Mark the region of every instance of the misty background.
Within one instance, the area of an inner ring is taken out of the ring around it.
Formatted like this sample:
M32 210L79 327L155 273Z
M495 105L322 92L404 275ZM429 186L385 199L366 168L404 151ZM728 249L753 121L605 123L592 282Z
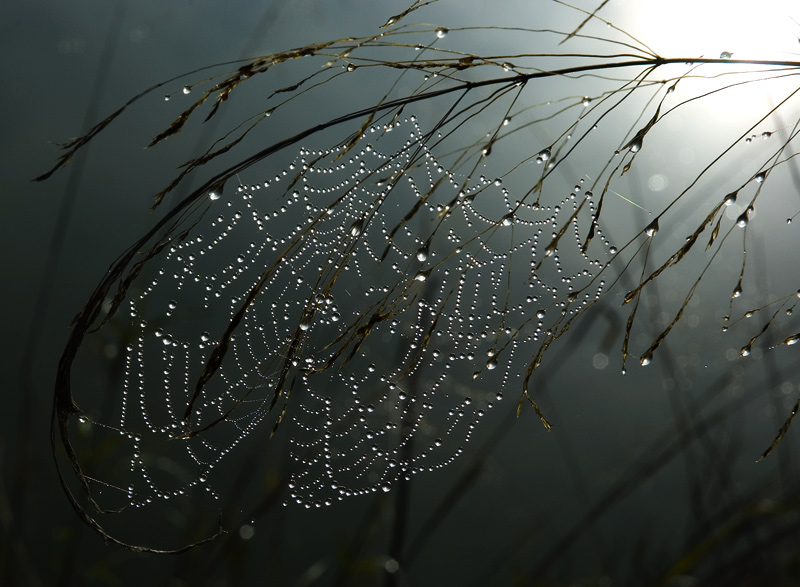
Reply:
M171 152L169 140L155 156L142 149L174 116L184 80L169 84L132 108L47 182L30 181L50 167L58 153L52 143L78 136L145 87L210 64L279 51L317 41L372 33L410 1L298 0L290 2L31 2L0 5L3 92L0 103L4 207L0 215L3 258L3 312L2 365L5 378L0 456L3 473L0 503L4 584L52 585L199 584L453 584L628 584L680 575L690 585L695 568L675 566L686 557L712 568L726 556L713 546L728 546L743 577L771 566L773 558L797 562L797 551L781 541L796 528L797 437L792 430L769 460L755 464L788 415L798 394L797 362L786 347L767 354L758 348L745 364L738 355L742 338L728 339L719 329L741 262L733 254L689 308L688 322L646 370L631 360L627 376L621 375L619 351L626 315L612 298L552 350L536 380L537 400L555 427L548 433L531 409L515 418L516 392L491 412L461 458L446 468L415 478L410 488L405 551L414 561L395 569L387 552L386 537L393 525L393 494L350 498L321 510L281 505L286 491L282 478L290 464L278 443L264 442L262 461L244 463L259 480L223 507L232 515L224 538L176 557L136 554L108 544L78 520L62 493L50 455L49 430L54 373L71 320L117 255L156 220L151 199L188 154ZM663 153L642 151L641 166L626 179L634 200L651 209L696 173L703 154L721 148L732 114L702 120L672 116L657 141L687 168L665 168ZM451 27L491 24L572 30L584 16L545 2L461 2L432 4L406 18ZM793 195L757 210L763 226L748 251L762 293L791 288L796 259L785 220L797 208L796 186L787 182L770 188ZM229 110L257 111L257 95L231 102L210 124L184 140L202 145L240 119ZM309 117L352 110L359 99L357 87L352 95L330 94ZM605 16L621 26L636 26L626 2L612 2ZM608 234L624 234L626 217L642 222L647 212L627 205ZM308 126L301 112L276 122L275 136ZM686 291L677 277L662 284L659 297L675 301ZM145 544L156 539L145 516L137 528L122 529ZM552 80L542 94L559 95L559 80ZM214 528L185 529L198 540ZM732 177L748 154L727 166ZM268 82L273 89L290 81L279 78ZM683 238L686 226L675 229L675 239ZM696 132L701 121L713 132ZM585 175L576 160L575 178Z

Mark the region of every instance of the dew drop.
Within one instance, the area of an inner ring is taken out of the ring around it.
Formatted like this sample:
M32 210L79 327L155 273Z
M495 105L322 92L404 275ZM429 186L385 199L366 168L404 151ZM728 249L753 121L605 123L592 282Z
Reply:
M648 351L641 357L640 362L642 366L646 366L650 364L651 363L653 358L653 353L650 351Z
M731 59L732 57L732 53L727 51L724 51L720 53L720 59Z
M436 29L436 35L438 39L444 38L448 33L449 31L450 30L444 27L440 27Z
M416 256L417 259L422 262L426 261L429 255L429 248L427 244L426 244L417 251Z
M658 219L656 219L647 226L645 230L645 234L649 237L653 237L658 232L659 228Z
M780 344L783 344L789 346L796 344L800 339L800 333L798 333L787 338Z
M360 235L363 229L363 219L357 219L351 226L349 230L350 235L354 237Z
M188 86L184 86L182 90L184 95L185 94L187 95L191 92L191 88Z
M541 164L549 160L551 156L551 152L550 148L545 148L538 153L536 159L536 164Z
M747 227L749 220L749 215L753 208L750 206L738 217L736 222L737 226L742 227Z
M763 172L758 173L754 178L757 183L762 183L765 179L766 175L766 171L761 171Z
M414 279L417 281L423 282L427 280L427 279L430 275L432 268L427 269L416 274Z

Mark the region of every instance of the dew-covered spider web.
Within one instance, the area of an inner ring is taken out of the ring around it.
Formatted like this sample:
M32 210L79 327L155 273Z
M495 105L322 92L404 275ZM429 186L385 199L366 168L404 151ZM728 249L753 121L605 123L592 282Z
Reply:
M668 122L718 92L790 76L781 63L708 85L692 86L692 66L651 55L622 55L625 77L596 74L588 84L578 72L617 66L578 64L553 72L538 66L557 55L515 55L515 63L433 48L448 30L422 31L434 42L396 44L410 60L357 60L356 52L385 45L382 37L348 39L251 60L207 91L152 142L178 133L193 111L216 94L208 119L238 84L289 60L339 55L295 84L272 93L280 98L323 74L333 81L379 63L415 76L410 92L396 99L379 95L372 106L321 123L218 172L177 203L113 264L77 319L59 368L54 415L61 441L87 502L98 512L153 510L191 517L194 507L216 512L235 486L236 456L280 440L291 463L284 503L316 508L353 495L389 492L399 481L442 468L459 458L497 405L533 410L546 427L551 426L530 382L552 345L561 343L579 318L612 298L621 325L617 344L623 373L629 362L648 365L708 282L722 277L729 290L719 297L725 330L757 314L772 317L741 349L742 356L781 328L797 301L795 284L746 311L740 307L746 272L747 234L756 209L767 219L775 211L765 186L790 168L796 126L777 127L765 117L743 123L691 165L682 145L664 151L651 146L683 135ZM199 158L190 160L158 201L188 174L237 147L259 123L274 120L288 99L247 120ZM663 300L657 288L679 263L682 271ZM783 138L755 147L751 137L779 131ZM89 524L96 524L61 478L77 510ZM656 305L661 312L649 325L640 315ZM108 361L114 365L111 377L96 375ZM735 168L721 181L709 171ZM124 340L118 353L97 351ZM792 101L795 89L770 114ZM540 78L558 78L545 90ZM782 335L772 345L794 344Z
M601 293L605 281L595 278L595 263L580 254L576 217L582 208L588 217L595 205L578 184L554 205L517 199L494 177L461 178L443 166L427 146L427 138L413 115L389 125L372 126L343 158L344 147L317 151L304 148L286 169L272 177L219 194L211 192L197 227L163 251L148 276L138 276L126 306L131 320L117 420L99 424L125 437L127 492L132 506L177 496L197 487L214 488L215 468L251 434L265 441L271 430L291 426L291 452L295 465L290 487L293 501L316 506L342 497L389 489L396 480L441 467L460 456L474 429L508 389L521 390L531 356L549 334ZM566 273L559 255L547 248L566 227L583 270ZM182 475L166 475L146 456L167 446ZM219 357L219 367L206 382L202 373ZM547 170L547 152L539 157L540 170Z

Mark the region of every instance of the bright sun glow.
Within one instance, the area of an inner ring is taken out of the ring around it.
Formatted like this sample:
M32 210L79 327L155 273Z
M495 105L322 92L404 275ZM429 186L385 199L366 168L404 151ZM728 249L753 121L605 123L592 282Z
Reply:
M724 58L760 61L800 61L800 0L706 0L628 1L624 5L627 16L625 25L632 34L663 58ZM797 77L773 69L764 76L772 79L764 83L740 83L745 80L758 80L763 67L743 64L727 66L706 65L697 69L695 79L682 85L683 90L688 84L695 96L728 83L729 89L703 100L702 115L728 122L734 117L749 116L765 112L797 88ZM672 75L681 69L663 69ZM704 85L701 78L707 79L708 83ZM715 76L726 74L724 79Z
M800 28L800 3L796 0L725 0L678 0L660 1L648 0L635 3L635 11L639 13L636 24L637 36L663 57L718 57L724 52L731 53L734 59L766 59L775 60L798 59Z

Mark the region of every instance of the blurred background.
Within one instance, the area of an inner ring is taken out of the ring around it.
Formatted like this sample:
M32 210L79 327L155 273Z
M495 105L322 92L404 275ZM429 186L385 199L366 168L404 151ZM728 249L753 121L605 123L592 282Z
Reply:
M181 110L165 111L164 93L180 98L183 79L141 101L47 182L30 181L50 167L58 153L53 144L81 134L146 87L207 65L283 50L322 40L371 34L410 1L312 0L226 3L172 0L131 2L98 1L5 3L0 8L3 93L0 99L3 205L0 233L4 254L2 366L5 377L0 456L3 471L0 502L2 584L11 585L240 585L456 585L799 584L797 434L792 429L768 460L756 463L790 413L798 396L798 362L790 347L757 347L745 361L738 350L758 331L720 332L741 264L741 244L720 260L687 310L686 322L646 369L633 360L622 376L619 353L626 317L619 298L608 299L553 349L535 378L536 397L554 427L547 432L531 409L516 417L516 393L492 410L459 459L394 491L344 500L324 509L285 505L290 462L283 437L243 452L223 503L225 536L177 556L136 553L106 543L79 520L62 494L50 451L49 432L54 374L72 319L116 256L156 221L152 198L187 155L162 148L155 156L142 147ZM644 221L648 209L662 209L722 148L758 118L752 111L774 104L782 89L719 101L691 115L671 114L651 151L644 150L624 184L637 206L620 207L620 225L607 228L611 237L625 232L624 217ZM780 195L757 209L748 248L750 286L741 302L758 307L796 287L796 239L786 219L800 210L794 173L788 166L769 188ZM460 2L436 3L409 15L406 20L450 27L498 25L573 30L586 15L549 2ZM600 14L647 43L654 26L666 17L624 1L614 1ZM672 316L658 304L685 297L688 277L667 277L643 310L655 326L639 343L639 352ZM712 204L720 201L745 163L766 155L762 141L750 151L736 152L718 175L702 182ZM715 24L713 12L690 16L683 10L672 38L696 38L704 29L729 30L711 49L714 58L742 33ZM781 59L798 46L794 21L777 11L763 25L750 16L747 25L781 41ZM226 111L182 140L194 153L242 117ZM329 93L311 115L320 119L354 109L361 87ZM789 136L796 107L753 127L753 135ZM164 522L143 516L126 537L144 544L158 543ZM471 38L470 52L501 45L514 54L513 37L483 32ZM573 89L554 79L541 89L545 100L563 93L592 95L597 79ZM271 131L280 137L309 125L303 113L290 111ZM215 519L180 530L195 541L215 532ZM704 52L656 39L653 50ZM258 95L231 103L246 112L258 111ZM542 46L523 50L553 51L557 37L542 35ZM380 87L392 78L383 73L359 82ZM660 227L679 239L695 226ZM566 186L585 175L578 160L574 177L563 177ZM291 77L270 80L272 89L290 82ZM687 206L708 206L701 196Z

